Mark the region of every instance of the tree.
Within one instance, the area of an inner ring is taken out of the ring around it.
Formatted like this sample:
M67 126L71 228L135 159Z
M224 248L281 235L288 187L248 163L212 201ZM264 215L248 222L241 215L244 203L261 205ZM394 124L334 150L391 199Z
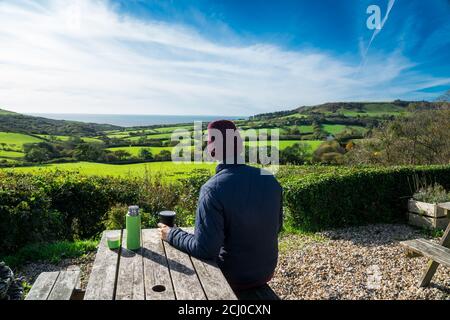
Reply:
M169 161L173 158L170 157L172 156L170 151L166 150L162 150L162 151L154 156L155 161Z
M32 161L35 162L40 162L55 158L57 158L61 156L60 152L63 148L57 144L48 142L38 142L40 143L32 144L30 143L24 144L23 148L26 155L29 155L29 159L37 157L38 158L40 158L39 154L43 156L45 159L41 161Z
M292 164L299 165L304 164L308 154L308 151L312 148L308 145L303 143L297 143L293 145L286 148L280 152L280 163L283 164Z
M352 164L357 163L391 165L411 165L446 164L450 163L450 110L423 110L415 112L411 116L400 117L385 123L380 127L373 130L371 138L363 143L357 143L353 149L346 155L347 161Z
M105 153L104 149L102 144L92 143L80 143L76 148L74 152L74 156L77 160L82 161L99 161L103 160Z
M41 163L49 160L50 156L48 150L44 148L36 146L34 146L26 150L25 157L26 161Z
M314 151L313 156L313 162L319 163L334 164L341 164L344 160L343 156L345 153L345 149L335 140L327 141L322 143L319 148Z
M139 158L143 159L144 160L153 160L153 155L150 149L148 148L141 148L139 152Z
M125 160L131 157L131 155L128 151L120 149L116 151L115 150L114 155L120 160Z

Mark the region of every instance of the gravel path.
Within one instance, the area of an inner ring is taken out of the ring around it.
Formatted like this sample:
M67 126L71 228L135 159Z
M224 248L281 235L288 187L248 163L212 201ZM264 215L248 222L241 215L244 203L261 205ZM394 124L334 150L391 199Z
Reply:
M283 299L443 299L450 300L450 268L439 266L438 270L433 278L431 286L427 288L419 288L417 284L427 264L427 259L422 257L410 258L406 257L404 249L399 245L399 241L417 238L425 236L420 231L406 225L381 224L360 227L348 228L320 233L313 235L290 235L280 240L280 255L278 267L274 278L270 284L276 293Z
M47 272L56 271L71 270L76 269L81 271L81 289L85 289L88 281L90 272L94 261L96 252L91 252L81 257L73 259L63 259L59 264L54 264L47 262L43 262L29 263L21 267L17 272L16 276L20 277L24 277L27 282L32 285L41 272Z

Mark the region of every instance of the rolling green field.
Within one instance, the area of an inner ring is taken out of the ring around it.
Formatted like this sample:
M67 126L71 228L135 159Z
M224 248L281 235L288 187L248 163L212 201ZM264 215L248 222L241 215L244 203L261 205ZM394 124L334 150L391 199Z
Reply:
M67 141L72 137L68 136L61 136L59 135L55 136L47 135L38 135L38 136L43 138L44 139L50 140L52 137L60 141ZM101 140L96 138L88 137L81 137L81 138L84 142L93 143L100 143L103 141Z
M124 177L142 177L156 175L161 175L162 179L169 180L174 180L189 176L195 169L206 169L213 173L216 166L216 164L210 163L201 163L197 164L193 163L156 162L122 165L116 165L85 162L78 162L76 163L68 163L56 164L28 167L19 167L12 169L0 169L1 170L14 170L14 172L35 173L42 171L48 171L59 170L73 172L78 172L87 175L92 175Z
M150 140L155 139L170 139L172 134L173 133L162 133L160 134L154 134L146 135L146 138ZM141 136L135 136L131 137L125 138L126 140L131 141L137 141L143 137Z
M338 109L336 113L339 113L351 117L376 117L387 116L385 115L392 116L390 115L396 116L401 115L406 113L404 109L394 106L390 104L383 104L379 105L375 104L366 104L361 111L355 110L349 110L344 108ZM330 114L329 112L325 112L326 114Z
M141 149L150 149L150 150L154 156L164 150L172 151L174 147L150 147L134 146L132 147L117 147L109 148L106 150L114 151L123 150L129 152L133 156L138 157ZM311 148L311 152L318 148L318 146L324 141L318 140L279 140L279 146L280 150L282 150L297 143L301 143L309 145ZM246 141L245 144L247 146L251 145L252 146L256 146L257 142L250 141ZM271 144L271 142L268 143Z
M115 151L122 150L126 151L132 155L133 156L138 157L141 150L142 149L150 149L150 150L153 155L159 154L162 150L165 150L172 151L172 147L146 147L138 146L136 147L119 147L109 148L106 150Z
M293 119L298 118L296 119L303 118L307 118L308 116L304 114L296 113L293 114L280 117L280 119L288 119L292 118Z
M313 131L313 126L311 125L302 125L300 126L284 126L280 128L275 129L279 129L279 133L280 135L284 135L289 134L288 128L289 129L299 128L300 133L312 133ZM249 130L255 130L258 134L260 130L267 130L267 134L269 135L271 134L271 130L274 130L274 128L259 128L257 129L247 129L241 131L245 134L251 131Z
M112 133L108 133L107 136L109 138L114 139L112 138L120 139L129 137L129 133L127 132L116 132Z
M320 144L324 142L325 141L317 140L280 140L279 143L278 141L280 150L282 150L293 145L297 143L302 144L306 144L310 146L311 148L311 152L318 148ZM250 141L246 141L245 144L247 146L257 146L258 142ZM272 143L270 140L268 143L270 146Z
M42 141L41 139L31 136L23 134L18 133L0 132L0 144L3 143L7 144L9 148L10 147L18 150L18 151L22 149L24 144L29 143L37 143Z
M311 152L312 152L319 147L320 144L324 142L325 141L317 140L281 140L283 141L279 141L280 146L280 150L282 150L297 143L301 143L309 145L311 148Z
M160 133L170 133L177 129L182 129L186 130L193 131L193 125L189 125L185 126L181 126L163 127L154 129L155 132Z
M0 109L0 118L3 130L0 134L0 160L5 168L5 162L27 166L27 161L38 164L42 161L51 163L67 161L90 161L77 163L53 164L46 166L16 169L33 172L37 168L71 170L79 170L87 174L124 175L142 175L146 168L156 172L165 172L170 176L175 170L172 162L147 163L127 165L108 165L104 163L138 162L141 150L148 149L155 156L164 151L173 152L174 148L170 146L172 133L178 129L188 130L192 138L193 125L185 123L155 126L127 127L97 125L95 131L80 124L74 129L74 124L54 123L60 129L56 130L46 122L39 118L26 118L30 125L26 122L17 125L10 121L11 114ZM278 111L235 121L236 126L241 129L246 146L256 147L260 142L249 142L245 134L254 129L257 133L265 129L270 137L271 130L277 128L281 139L296 139L294 140L281 140L276 143L280 151L297 143L309 145L307 158L311 158L312 154L324 141L326 136L333 135L340 142L347 143L349 139L365 139L370 129L379 122L387 121L386 115L403 116L415 108L407 108L405 102L339 102L299 108L288 111ZM22 146L27 143L36 143L48 140L59 152L49 152L49 160L39 160L39 153L25 157ZM104 142L97 145L69 144L51 140L68 141L72 135L79 136L87 143ZM130 154L112 156L104 151L117 151L124 150ZM187 175L192 168L186 165L177 175ZM186 143L194 144L194 140L186 140ZM207 134L207 130L203 129L203 134ZM5 131L18 132L22 133L10 133ZM37 136L32 133L42 133Z
M368 130L367 129L363 127L359 126L349 126L337 124L326 124L322 125L322 127L326 132L334 135L339 133L347 129L354 129L360 132L364 132Z
M16 165L21 163L21 160L17 159L7 158L0 157L0 162L5 163L7 163L9 165Z
M0 150L0 158L13 158L11 159L18 158L22 158L24 155L24 153L20 152L10 151Z

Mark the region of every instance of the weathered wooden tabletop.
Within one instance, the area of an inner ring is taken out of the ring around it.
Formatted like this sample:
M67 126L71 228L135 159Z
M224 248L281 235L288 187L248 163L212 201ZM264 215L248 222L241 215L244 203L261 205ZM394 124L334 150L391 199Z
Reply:
M118 230L104 231L84 296L84 300L208 300L237 299L220 270L215 263L202 261L181 252L159 238L158 229L142 229L141 249L131 251L126 249L126 230ZM108 249L106 238L108 233L121 234L122 248L115 250ZM184 230L192 232L192 228Z

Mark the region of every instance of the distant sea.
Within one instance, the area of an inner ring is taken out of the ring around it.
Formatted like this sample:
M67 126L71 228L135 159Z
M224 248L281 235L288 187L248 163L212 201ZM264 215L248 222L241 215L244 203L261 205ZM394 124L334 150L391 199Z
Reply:
M229 120L246 119L247 117L210 116L200 115L132 115L84 114L64 114L42 113L34 113L29 115L48 118L58 120L80 121L81 122L104 124L110 124L125 127L127 127L157 125L187 123L192 123L195 121L209 122L214 120L225 119Z

